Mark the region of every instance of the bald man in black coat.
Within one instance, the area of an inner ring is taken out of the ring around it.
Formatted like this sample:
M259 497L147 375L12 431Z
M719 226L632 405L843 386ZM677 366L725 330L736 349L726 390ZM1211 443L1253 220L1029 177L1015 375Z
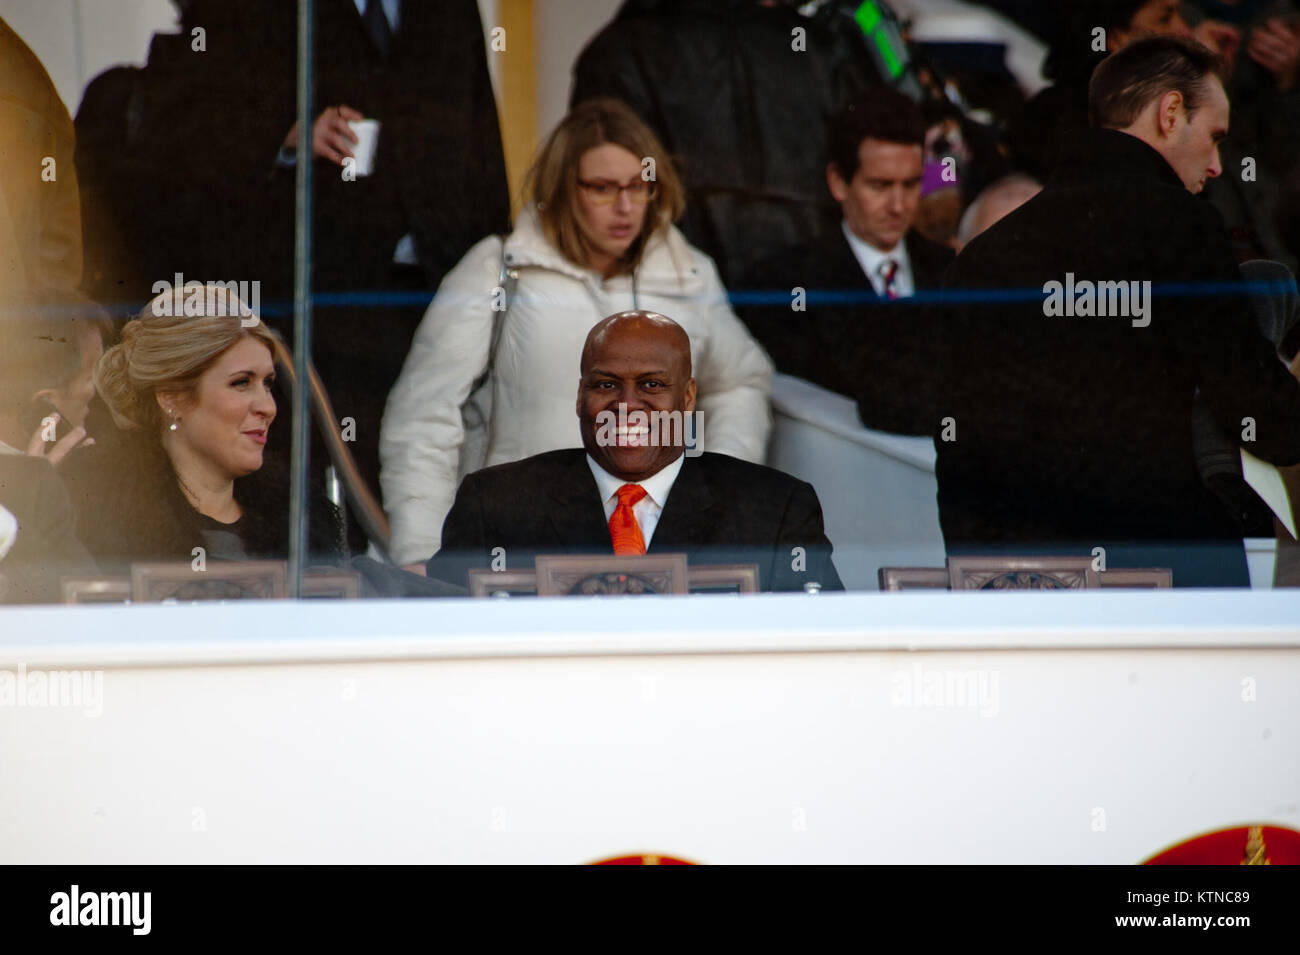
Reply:
M831 559L832 547L824 532L821 509L814 488L782 472L720 454L687 454L685 444L636 436L638 412L694 413L696 386L690 372L690 342L681 327L665 317L647 312L628 312L609 317L593 328L583 352L577 407L584 448L558 450L476 472L463 480L442 531L442 550L427 564L427 575L464 586L469 568L491 566L503 547L507 570L529 567L538 554L632 554L614 543L630 533L646 554L687 553L689 564L757 564L761 590L800 591L812 583L825 590L844 589ZM634 487L635 534L630 523L617 533L623 493ZM622 405L629 428L613 427Z

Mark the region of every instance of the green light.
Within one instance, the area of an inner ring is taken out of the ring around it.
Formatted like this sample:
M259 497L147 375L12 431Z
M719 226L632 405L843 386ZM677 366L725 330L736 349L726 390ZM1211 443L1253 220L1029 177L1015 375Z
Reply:
M903 68L888 40L882 33L877 33L874 38L892 78L897 78L902 74Z
M868 34L872 33L882 17L880 10L872 0L865 0L857 10L855 14L855 19L864 33Z
M880 25L883 17L879 7L873 0L865 0L856 11L854 17L863 33L874 42L892 79L897 79L903 72L903 67L896 52L891 45L889 38L883 30L877 29Z

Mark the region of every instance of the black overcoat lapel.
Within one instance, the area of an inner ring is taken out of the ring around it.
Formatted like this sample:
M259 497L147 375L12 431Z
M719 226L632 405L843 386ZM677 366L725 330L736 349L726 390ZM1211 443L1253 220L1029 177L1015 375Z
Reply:
M601 505L598 488L586 460L585 452L576 450L560 461L553 474L548 475L546 481L550 498L549 520L558 542L565 551L598 551L608 548L612 553L612 543ZM520 488L520 493L526 493L526 489Z
M668 553L699 549L715 539L716 506L718 502L707 479L707 470L700 457L687 457L674 483L647 550L648 553Z

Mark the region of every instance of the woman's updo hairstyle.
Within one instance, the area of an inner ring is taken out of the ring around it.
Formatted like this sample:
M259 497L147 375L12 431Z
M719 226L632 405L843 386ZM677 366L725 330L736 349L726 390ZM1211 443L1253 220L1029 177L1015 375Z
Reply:
M215 283L201 288L193 284L158 295L123 329L120 342L106 351L95 368L95 387L108 406L118 427L127 430L160 431L165 423L155 395L162 390L193 394L201 376L230 348L246 337L253 337L265 343L275 357L278 337L247 308L234 293Z

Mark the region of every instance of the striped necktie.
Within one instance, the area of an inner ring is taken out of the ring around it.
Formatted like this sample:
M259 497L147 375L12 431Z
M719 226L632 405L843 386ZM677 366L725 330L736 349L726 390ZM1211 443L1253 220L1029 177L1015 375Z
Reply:
M890 301L899 298L898 288L896 282L896 278L899 267L898 262L892 259L887 259L880 265L879 270L884 280L884 287L885 295Z
M647 496L647 491L638 484L626 484L617 489L618 504L609 520L609 525L614 555L644 555L646 551L644 540L633 510L634 505Z

